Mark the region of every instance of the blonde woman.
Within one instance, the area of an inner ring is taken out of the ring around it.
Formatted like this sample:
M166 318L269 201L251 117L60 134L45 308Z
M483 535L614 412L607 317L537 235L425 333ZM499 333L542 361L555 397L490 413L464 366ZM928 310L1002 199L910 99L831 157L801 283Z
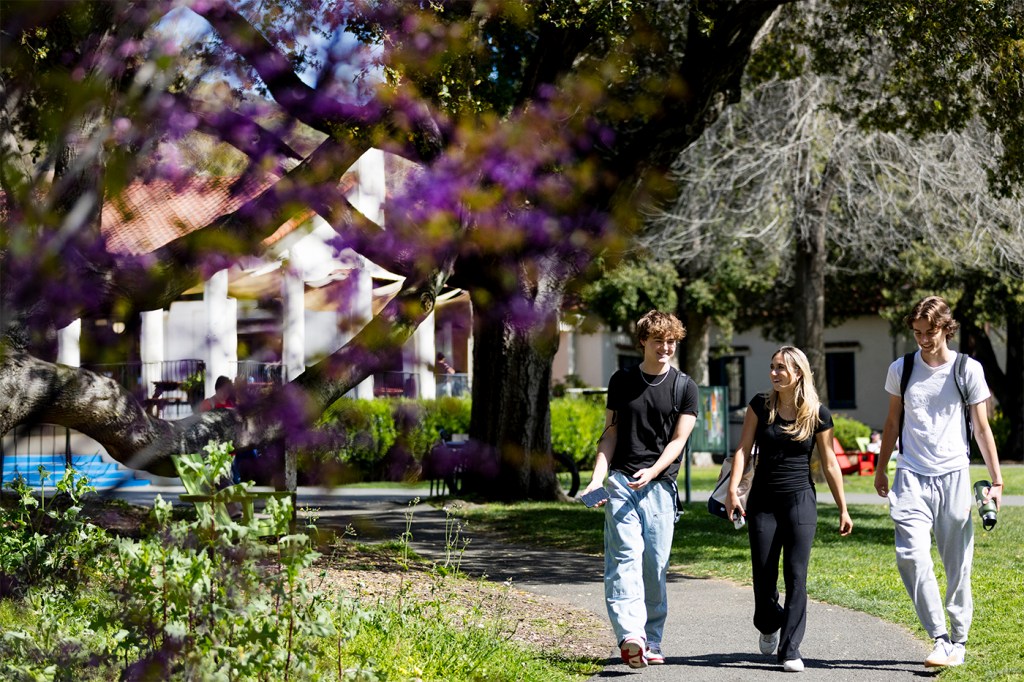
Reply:
M810 553L817 522L816 494L810 471L812 449L817 445L826 479L840 513L839 534L849 536L853 525L846 506L841 472L833 448L833 422L830 411L819 401L806 355L796 347L782 346L772 357L770 367L771 391L754 396L746 412L740 444L735 454L726 507L731 518L737 513L747 518L751 552L755 603L754 624L760 633L759 647L762 654L774 654L786 672L801 672L804 668L800 646L806 627L807 596L806 583ZM736 495L745 462L756 443L758 452L754 480L745 510ZM786 597L784 606L779 603L778 577L781 556Z

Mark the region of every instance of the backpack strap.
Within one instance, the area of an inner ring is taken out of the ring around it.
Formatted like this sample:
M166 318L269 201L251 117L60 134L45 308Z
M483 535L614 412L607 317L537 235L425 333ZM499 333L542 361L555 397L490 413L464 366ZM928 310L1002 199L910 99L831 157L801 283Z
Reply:
M673 426L681 413L681 404L686 383L687 375L680 370L676 370L676 374L673 381L672 396L672 404L671 423Z
M970 449L970 445L973 438L973 426L968 399L966 376L966 368L968 356L961 352L958 356L954 366L954 381L960 395L962 402L966 431L968 452Z
M904 355L904 359L901 377L900 393L901 401L901 407L899 427L899 453L903 454L903 432L905 416L904 398L913 368L915 352L911 352Z

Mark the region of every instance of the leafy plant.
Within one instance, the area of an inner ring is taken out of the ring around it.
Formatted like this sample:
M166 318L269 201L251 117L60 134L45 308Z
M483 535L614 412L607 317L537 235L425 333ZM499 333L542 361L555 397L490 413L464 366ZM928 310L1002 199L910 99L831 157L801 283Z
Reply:
M40 465L40 484L38 490L28 485L24 478L18 477L7 486L15 494L15 505L0 507L0 592L0 596L23 596L29 587L44 584L61 584L65 590L73 591L81 581L89 563L107 541L106 532L81 518L81 496L95 490L84 476L80 476L70 467L56 484L56 493L48 498L44 486L53 474Z
M315 659L312 648L301 644L308 639L331 635L334 630L325 597L310 590L302 574L321 555L311 548L307 534L292 534L279 538L274 546L265 544L257 538L260 522L254 518L247 526L220 520L216 514L201 514L195 522L171 521L171 506L158 496L153 510L158 530L154 537L142 540L120 539L115 552L105 561L104 572L113 586L114 602L94 619L94 628L112 635L109 653L126 664L125 672L134 678L189 679L304 679L313 670ZM292 517L291 500L269 499L265 511L276 527L287 527ZM230 462L229 445L212 446L207 467L212 481Z

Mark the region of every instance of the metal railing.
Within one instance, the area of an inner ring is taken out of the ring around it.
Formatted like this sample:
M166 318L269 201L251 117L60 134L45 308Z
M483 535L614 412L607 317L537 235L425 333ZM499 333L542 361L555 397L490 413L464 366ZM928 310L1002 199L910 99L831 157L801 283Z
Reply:
M196 358L151 363L135 362L83 365L84 368L117 381L124 389L132 393L155 416L165 419L179 419L192 415L194 405L203 400L205 389L205 362Z
M21 455L63 456L67 466L71 465L71 430L66 427L50 424L21 424L14 427L0 439L0 469L6 457L15 457Z
M410 398L422 396L417 373L392 371L378 373L373 376L375 397L405 397ZM436 397L450 396L457 397L470 396L470 384L469 375L464 373L453 374L435 374Z
M452 374L440 374L436 375L436 393L438 397L446 396L459 397L471 395L470 379L468 373L456 373Z
M281 362L274 362L270 363L251 361L238 361L236 369L236 380L243 383L254 384L273 384L278 385L282 383L283 371Z

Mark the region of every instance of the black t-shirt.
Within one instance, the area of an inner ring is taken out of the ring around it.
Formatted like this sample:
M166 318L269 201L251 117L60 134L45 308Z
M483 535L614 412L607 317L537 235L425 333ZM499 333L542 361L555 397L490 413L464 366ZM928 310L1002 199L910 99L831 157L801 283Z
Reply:
M694 380L671 367L667 376L642 375L639 367L616 371L609 380L607 407L616 413L617 442L609 468L631 476L641 469L652 466L658 459L671 439L679 415L684 414L696 416L698 412L698 389ZM662 472L656 480L675 481L681 464L681 457ZM678 374L679 380L684 383L679 411L675 412L673 404L673 388Z
M813 487L810 472L810 459L815 442L815 437L818 433L833 428L833 421L830 411L822 404L819 409L819 422L811 436L801 441L794 440L792 436L782 431L783 427L794 423L776 416L775 423L768 424L768 394L754 395L749 404L757 418L755 441L758 451L752 496L759 488L761 492L784 493L798 492Z

